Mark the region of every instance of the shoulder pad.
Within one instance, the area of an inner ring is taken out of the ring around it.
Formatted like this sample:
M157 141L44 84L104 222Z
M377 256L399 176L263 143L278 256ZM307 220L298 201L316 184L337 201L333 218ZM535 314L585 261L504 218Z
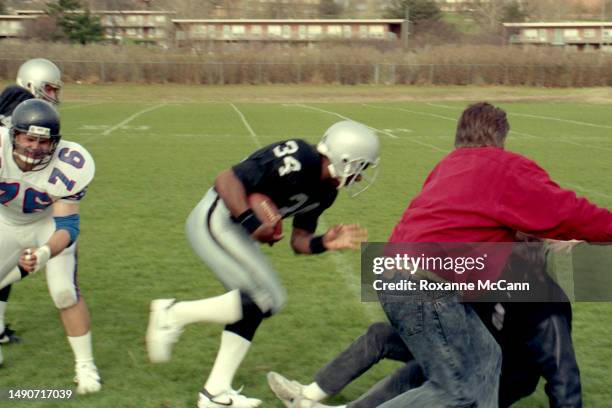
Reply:
M95 164L93 158L86 149L77 143L61 140L55 152L47 171L49 175L48 182L49 186L48 191L53 197L67 197L72 196L84 190L94 177L95 171Z

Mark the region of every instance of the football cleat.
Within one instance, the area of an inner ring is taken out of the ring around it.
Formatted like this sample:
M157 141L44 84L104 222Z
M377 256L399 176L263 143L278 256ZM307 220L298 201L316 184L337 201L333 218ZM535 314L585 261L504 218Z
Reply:
M6 325L4 330L0 335L0 344L19 343L20 343L21 339L17 336L15 335L15 331L11 329L8 325Z
M261 400L254 398L250 398L240 394L240 391L232 390L225 391L219 394L214 396L208 392L205 388L200 391L197 406L197 408L221 408L225 407L246 408L255 408L262 404Z
M77 385L76 392L79 394L83 394L94 393L100 391L102 386L102 381L97 369L97 368L93 362L77 364L76 369L76 374L74 381Z
M270 388L274 393L283 403L287 408L291 408L295 400L302 396L302 392L305 387L306 386L294 380L290 380L278 373L274 372L269 372L267 375L267 381Z
M150 305L150 313L149 322L146 335L146 344L149 360L153 363L159 363L171 361L172 347L178 340L184 329L172 321L169 311L172 306L175 302L175 299L158 299L152 301Z

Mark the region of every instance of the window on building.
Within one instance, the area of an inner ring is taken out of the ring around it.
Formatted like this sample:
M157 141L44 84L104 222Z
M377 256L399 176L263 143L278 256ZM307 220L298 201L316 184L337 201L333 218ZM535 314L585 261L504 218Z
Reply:
M298 35L300 39L302 39L306 38L306 26L304 25L299 25L298 30Z
M539 39L542 41L547 41L548 37L548 31L545 29L539 29Z
M291 26L289 25L283 25L282 32L282 33L283 38L287 38L285 39L291 38Z
M232 37L240 37L244 36L245 32L245 26L243 25L232 25L231 27L231 31Z
M217 32L217 26L215 25L208 25L208 37L211 38L216 38Z
M262 33L262 27L259 25L252 25L250 28L250 34L255 37L261 37Z
M231 38L231 26L229 25L223 25L223 38Z
M349 25L343 25L343 36L346 38L351 38L352 36L352 27Z
M161 15L157 15L156 17L155 15L155 22L160 23L165 23L166 20L166 16Z
M605 29L603 33L603 37L608 39L612 38L612 29Z
M282 26L280 25L268 25L267 30L268 37L281 37L282 33Z
M338 25L331 25L327 26L327 35L333 37L338 37L342 35L342 26Z
M595 29L585 29L584 28L583 33L584 38L593 38L596 36Z
M384 38L385 30L384 26L382 25L373 25L368 27L368 36L372 38Z
M579 33L577 29L564 29L563 34L564 38L575 39L579 38Z
M191 34L192 32L192 37L197 38L203 38L207 36L207 26L203 24L193 25L192 29Z
M365 25L360 25L359 28L359 34L360 38L367 38L368 32L368 27Z
M322 26L320 25L309 25L307 28L307 34L309 38L316 38L322 35Z
M536 40L538 37L539 33L537 29L526 29L522 30L523 37L528 40Z
M143 16L133 15L131 15L127 17L127 22L131 24L143 24Z
M132 37L136 36L137 32L138 31L134 28L129 28L125 30L125 31L127 35Z

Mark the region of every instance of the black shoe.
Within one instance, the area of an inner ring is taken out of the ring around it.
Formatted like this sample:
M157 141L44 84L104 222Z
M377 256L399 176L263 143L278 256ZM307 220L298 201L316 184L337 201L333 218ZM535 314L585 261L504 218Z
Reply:
M21 342L21 338L19 336L15 335L15 330L9 329L11 328L7 325L6 325L4 330L0 335L0 344L20 343Z

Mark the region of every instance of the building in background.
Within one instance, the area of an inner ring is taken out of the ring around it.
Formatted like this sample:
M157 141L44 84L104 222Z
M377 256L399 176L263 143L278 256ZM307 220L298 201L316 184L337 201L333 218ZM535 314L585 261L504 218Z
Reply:
M0 38L4 39L9 38L22 38L26 36L28 28L28 25L33 23L37 18L33 16L7 15L0 15Z
M403 20L399 19L173 19L172 23L174 27L175 36L174 40L177 46L193 46L205 42L262 42L309 43L325 41L361 40L366 41L395 41L400 40Z
M160 45L168 45L168 40L172 37L171 30L171 17L176 13L168 11L128 10L122 11L96 10L92 10L91 14L99 17L107 40L114 42L146 43ZM16 10L15 13L19 16L33 18L38 18L46 15L45 11L41 10Z
M504 23L509 44L540 46L559 46L572 47L579 50L590 49L601 49L607 51L612 51L612 21L604 22L555 22Z

